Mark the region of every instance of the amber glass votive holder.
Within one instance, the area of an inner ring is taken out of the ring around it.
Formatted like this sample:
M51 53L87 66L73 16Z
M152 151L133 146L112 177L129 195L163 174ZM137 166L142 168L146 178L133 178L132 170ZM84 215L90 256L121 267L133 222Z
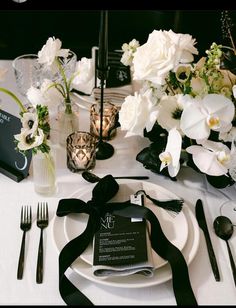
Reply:
M67 160L67 166L73 173L81 172L85 170L91 170L95 167L96 161L96 138L88 132L80 131L76 131L69 135L66 140Z
M102 139L107 140L111 140L116 134L116 123L118 111L118 108L113 104L106 100L103 104L103 108L102 129ZM99 100L98 102L92 105L90 109L90 133L97 138L101 137L100 136L100 132L101 114L100 115L101 105Z

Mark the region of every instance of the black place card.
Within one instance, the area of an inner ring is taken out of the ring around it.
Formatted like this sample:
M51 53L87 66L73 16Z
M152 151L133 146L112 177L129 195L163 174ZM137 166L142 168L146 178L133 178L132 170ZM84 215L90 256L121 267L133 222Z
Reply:
M0 110L0 172L17 182L19 182L29 175L28 173L32 156L31 151L26 155L24 155L18 151L17 152L14 135L20 133L22 125L20 119L9 113L3 110Z
M138 221L136 220L134 221L130 218L123 217L107 213L104 218L101 218L101 225L100 230L96 232L94 239L94 252L93 265L121 265L134 264L144 262L146 262L148 258L147 254L146 229L146 220Z

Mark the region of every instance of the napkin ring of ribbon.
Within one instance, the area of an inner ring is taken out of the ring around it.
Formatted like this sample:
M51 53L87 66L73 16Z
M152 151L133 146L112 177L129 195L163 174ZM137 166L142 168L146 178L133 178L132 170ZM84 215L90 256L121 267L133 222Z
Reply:
M196 306L197 302L191 286L187 264L180 250L171 243L166 237L162 230L161 226L157 217L150 209L133 204L129 201L123 202L108 202L119 191L119 185L112 175L107 175L100 180L92 190L92 199L86 203L82 200L73 198L71 199L60 199L57 210L57 216L62 217L71 213L86 213L89 215L87 225L84 232L66 244L61 251L59 255L59 290L62 298L67 305L79 305L84 306L93 305L92 301L87 297L76 287L72 284L65 274L66 271L71 265L85 250L93 239L94 234L100 229L100 218L109 213L131 218L143 218L150 222L150 240L152 247L158 255L169 262L172 273L172 282L174 294L178 305Z

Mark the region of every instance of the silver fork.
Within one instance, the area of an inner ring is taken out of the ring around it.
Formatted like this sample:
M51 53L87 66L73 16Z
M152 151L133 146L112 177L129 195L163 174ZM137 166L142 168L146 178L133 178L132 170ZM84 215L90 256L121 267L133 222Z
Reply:
M23 232L21 245L19 258L18 265L17 275L17 279L22 279L23 275L24 265L25 245L25 241L26 233L31 227L32 217L31 206L22 206L21 210L20 227Z
M37 212L37 226L41 229L40 236L40 240L38 250L37 266L36 273L36 282L38 283L42 283L43 279L43 229L47 227L49 218L48 217L48 206L47 202L40 202L42 203L38 203Z

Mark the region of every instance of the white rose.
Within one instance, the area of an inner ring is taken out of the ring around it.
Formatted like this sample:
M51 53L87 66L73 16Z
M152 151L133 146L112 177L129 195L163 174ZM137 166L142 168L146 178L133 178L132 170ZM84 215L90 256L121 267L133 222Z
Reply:
M196 54L198 53L197 49L193 46L195 42L190 35L186 34L177 34L172 31L161 31L154 30L150 35L149 33L148 41L143 45L137 48L137 50L134 55L133 63L134 65L134 79L143 80L148 80L156 84L165 84L165 79L170 70L172 70L181 62L185 63L193 61L192 53Z
M143 95L139 95L136 91L134 96L129 95L125 99L124 103L123 103L119 112L119 121L121 126L121 130L127 130L128 132L126 136L134 135L138 135L143 136L143 131L145 127L149 132L153 126L156 121L158 110L157 112L157 107L153 105L151 94L150 90Z

